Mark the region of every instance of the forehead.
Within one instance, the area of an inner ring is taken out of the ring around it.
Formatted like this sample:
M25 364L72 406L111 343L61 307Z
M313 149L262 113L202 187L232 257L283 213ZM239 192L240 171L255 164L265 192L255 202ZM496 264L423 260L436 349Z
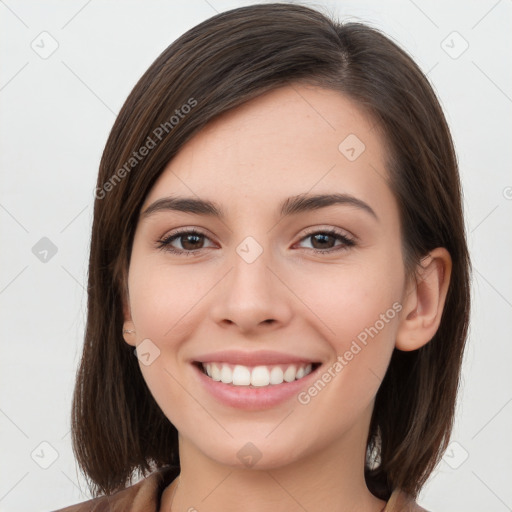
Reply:
M340 192L355 195L374 204L393 199L386 182L386 148L373 120L351 100L338 92L317 87L293 84L266 93L217 117L184 145L159 178L146 200L145 205L169 193L198 196L222 203L235 204L244 200L265 206L280 202L285 197L306 193L325 193Z

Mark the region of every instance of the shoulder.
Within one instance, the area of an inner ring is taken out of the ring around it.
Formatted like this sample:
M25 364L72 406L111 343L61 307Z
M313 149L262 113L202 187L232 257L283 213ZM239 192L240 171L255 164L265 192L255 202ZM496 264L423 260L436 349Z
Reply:
M414 498L406 493L397 489L392 494L383 512L430 512L425 509L419 506L416 502Z
M148 476L137 483L108 496L102 496L64 508L53 511L56 512L145 512L157 512L159 508L161 495L165 487L170 484L175 477L179 474L179 468L169 466L155 471Z

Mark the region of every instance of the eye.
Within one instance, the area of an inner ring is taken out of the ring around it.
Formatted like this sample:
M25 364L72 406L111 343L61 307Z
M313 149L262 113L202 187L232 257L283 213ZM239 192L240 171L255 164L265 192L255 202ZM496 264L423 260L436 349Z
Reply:
M355 240L345 233L331 228L329 229L318 231L313 231L309 233L301 239L301 242L309 239L311 240L312 250L316 253L323 254L327 254L347 249L355 245ZM339 242L337 246L335 242Z
M157 248L176 254L184 255L188 256L193 255L203 249L204 240L209 240L209 238L203 233L194 229L188 229L175 232L157 241ZM176 241L182 247L180 248L173 245Z
M157 248L175 254L189 256L195 255L205 248L204 243L205 240L211 240L203 233L195 229L184 229L173 233L157 241ZM301 242L309 239L313 242L311 248L315 253L322 254L328 254L342 250L345 250L355 245L355 241L348 234L331 228L331 229L312 231L301 239ZM182 247L176 247L175 244L179 244Z

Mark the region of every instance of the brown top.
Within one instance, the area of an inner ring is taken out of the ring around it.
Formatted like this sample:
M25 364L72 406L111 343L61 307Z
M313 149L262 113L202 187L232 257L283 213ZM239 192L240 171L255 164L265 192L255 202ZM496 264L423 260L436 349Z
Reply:
M53 512L159 512L161 498L164 490L179 474L179 468L170 466L153 472L149 476L135 484L110 496L102 496L58 510ZM413 499L399 491L395 491L392 495L382 512L429 512L417 505Z

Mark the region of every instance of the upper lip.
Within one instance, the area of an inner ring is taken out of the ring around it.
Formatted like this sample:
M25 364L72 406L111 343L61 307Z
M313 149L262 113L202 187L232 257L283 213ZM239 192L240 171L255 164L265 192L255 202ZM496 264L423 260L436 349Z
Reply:
M227 350L205 354L193 359L196 362L204 363L213 362L224 362L230 364L237 365L252 366L293 363L298 364L303 363L305 364L318 362L317 360L307 357L301 357L294 355L273 351L265 351L265 350L245 352L241 351Z

